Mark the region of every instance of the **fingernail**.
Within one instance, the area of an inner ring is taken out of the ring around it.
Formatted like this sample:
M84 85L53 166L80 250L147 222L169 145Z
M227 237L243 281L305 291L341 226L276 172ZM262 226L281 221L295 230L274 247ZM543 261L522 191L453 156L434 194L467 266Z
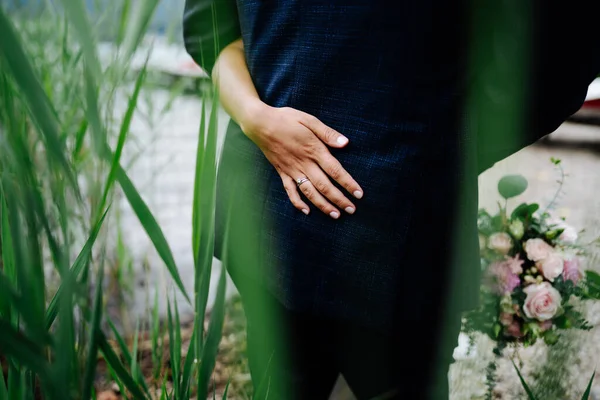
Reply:
M361 199L363 195L363 192L358 190L353 193L353 194L356 198Z
M347 213L352 214L356 211L355 210L353 207L346 207L345 210Z
M348 138L345 137L340 135L337 139L337 143L341 145L346 145L344 144L348 143Z
M333 218L335 219L339 218L339 213L336 211L332 211L329 215Z
M302 212L307 215L308 215L309 211L308 209L302 209Z

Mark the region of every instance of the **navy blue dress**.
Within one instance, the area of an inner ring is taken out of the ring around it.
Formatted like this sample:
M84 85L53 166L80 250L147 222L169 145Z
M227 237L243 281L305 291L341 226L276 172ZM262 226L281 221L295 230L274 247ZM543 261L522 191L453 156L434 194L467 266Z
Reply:
M274 107L291 107L311 114L351 139L347 148L330 150L364 190L364 198L356 200L357 212L334 220L313 207L308 217L291 205L279 176L257 146L245 136L233 120L228 128L218 174L216 221L216 257L228 260L229 272L242 293L260 286L271 292L286 308L349 321L384 330L400 326L428 325L429 321L439 319L451 299L460 310L476 304L479 269L476 227L478 161L477 142L482 140L464 127L465 13L462 3L433 0L405 1L361 0L241 0L235 1L196 0L187 2L184 29L187 51L210 73L219 49L242 36L249 71L261 100ZM552 131L547 126L523 140L521 147ZM496 148L495 161L519 149ZM218 44L211 33L214 22L218 28ZM460 256L452 251L460 241ZM579 91L573 104L583 100Z

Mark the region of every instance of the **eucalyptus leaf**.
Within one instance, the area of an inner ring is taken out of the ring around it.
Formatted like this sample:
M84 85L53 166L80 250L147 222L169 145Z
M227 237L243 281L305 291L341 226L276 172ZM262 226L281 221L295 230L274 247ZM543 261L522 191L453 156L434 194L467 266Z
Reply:
M526 190L528 186L528 182L524 176L520 175L507 175L500 179L498 186L498 190L500 194L503 198L508 199L515 197L521 194Z

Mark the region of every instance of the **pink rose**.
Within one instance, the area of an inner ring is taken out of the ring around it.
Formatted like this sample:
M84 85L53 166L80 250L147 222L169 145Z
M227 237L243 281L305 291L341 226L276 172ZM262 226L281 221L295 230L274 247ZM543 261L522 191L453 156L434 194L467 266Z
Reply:
M501 254L506 254L509 252L513 245L511 237L507 233L503 232L499 232L491 235L488 239L488 248L496 251Z
M505 265L510 269L513 274L519 275L523 272L522 265L524 262L524 260L520 259L518 255L512 258L508 257L506 257Z
M511 293L520 283L520 279L518 275L514 273L511 269L511 265L506 261L497 261L490 265L488 272L493 280L493 285L496 293L500 294Z
M580 259L576 256L572 256L565 259L564 263L564 267L563 276L564 280L571 280L576 285L583 276L583 274L580 268Z
M506 333L510 336L517 338L523 337L523 335L520 324L519 322L515 320L506 328Z
M524 248L526 252L529 259L535 262L545 258L549 255L554 251L553 247L540 238L533 238L535 239L530 239L525 242Z
M552 319L559 310L562 300L559 292L548 282L542 282L542 283L530 285L523 289L527 296L523 307L525 314L528 318L535 319L539 321L544 321Z
M553 282L555 278L556 278L562 274L564 266L564 261L562 257L556 253L550 253L547 257L542 259L535 264L541 271L543 276L550 281Z

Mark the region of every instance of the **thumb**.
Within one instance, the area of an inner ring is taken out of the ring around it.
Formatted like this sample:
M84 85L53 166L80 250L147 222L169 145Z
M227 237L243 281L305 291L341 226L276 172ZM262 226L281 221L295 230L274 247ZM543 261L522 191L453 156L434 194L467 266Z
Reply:
M331 147L341 148L347 145L349 141L349 139L334 129L328 126L315 117L307 114L307 118L302 123L309 129L321 140L326 144Z

